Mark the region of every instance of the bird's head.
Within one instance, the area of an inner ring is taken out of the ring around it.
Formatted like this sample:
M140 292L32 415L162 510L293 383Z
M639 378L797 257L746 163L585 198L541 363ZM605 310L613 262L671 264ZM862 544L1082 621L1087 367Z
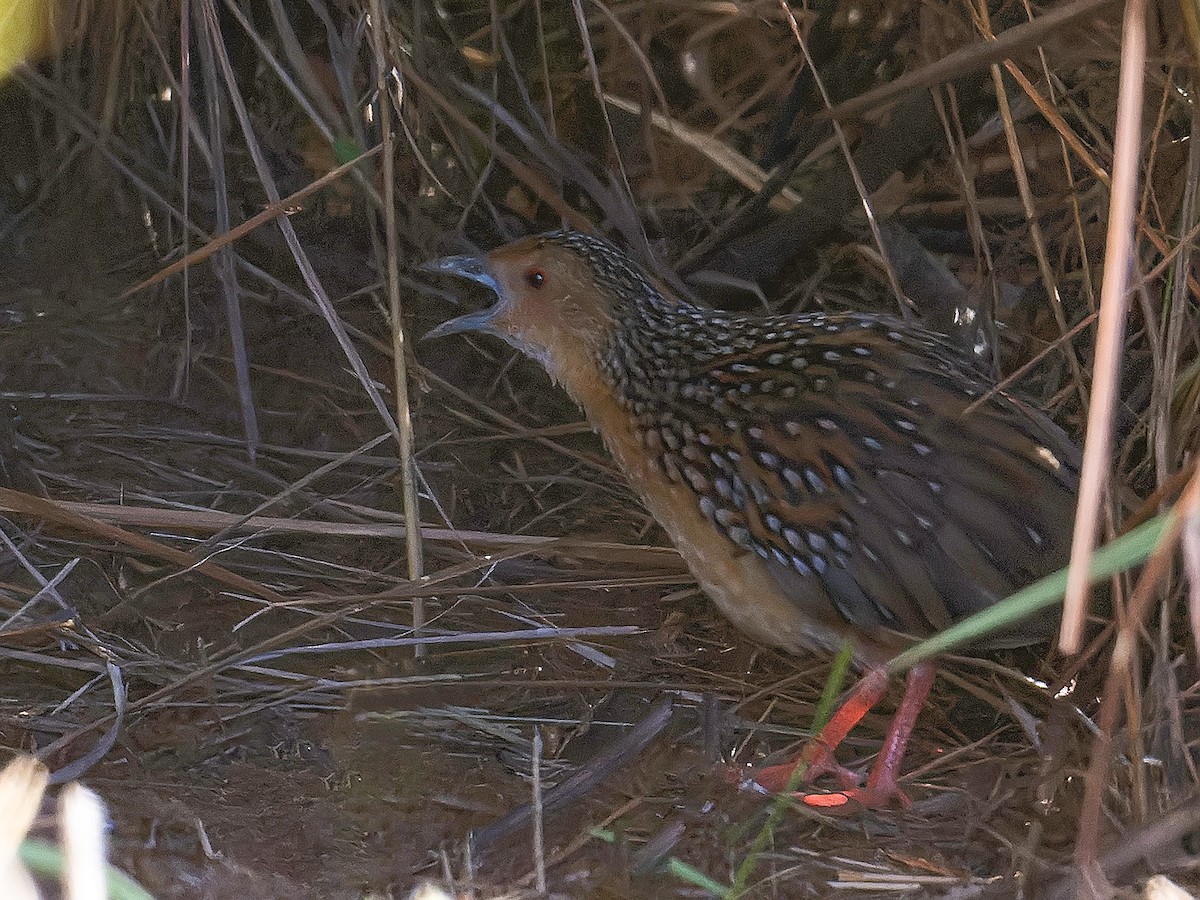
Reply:
M423 271L453 275L473 281L494 291L498 300L490 307L449 320L428 333L427 340L467 331L498 336L543 365L552 376L570 387L572 366L595 360L606 345L630 296L655 292L643 274L616 249L602 240L573 232L558 232L525 239L503 246L482 257L456 256L435 260L422 266Z

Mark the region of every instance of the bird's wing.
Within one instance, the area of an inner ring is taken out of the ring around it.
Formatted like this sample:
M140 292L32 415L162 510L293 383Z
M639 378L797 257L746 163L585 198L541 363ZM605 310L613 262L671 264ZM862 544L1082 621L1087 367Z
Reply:
M753 349L717 356L694 368L659 424L663 431L680 430L695 437L664 456L667 473L691 482L712 522L735 544L764 558L786 593L818 620L835 614L858 629L922 636L995 602L1019 586L1056 568L1066 557L1078 467L1077 452L1065 434L1047 418L1003 393L984 398L986 384L972 374L968 363L936 336L897 323L890 328L872 319L840 319L824 331L770 341L760 333L744 343Z

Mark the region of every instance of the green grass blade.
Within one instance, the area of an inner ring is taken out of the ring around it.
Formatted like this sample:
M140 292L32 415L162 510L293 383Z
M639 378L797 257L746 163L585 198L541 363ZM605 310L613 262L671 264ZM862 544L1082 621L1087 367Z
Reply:
M19 853L20 859L31 871L44 876L60 877L65 868L64 852L58 847L50 843L34 839L27 839L22 843ZM106 883L109 898L113 900L154 900L153 896L129 876L109 865L107 872Z
M675 857L670 857L664 866L667 872L682 881L705 891L722 900L729 896L730 889L726 886L722 885L691 865ZM592 828L590 832L592 836L611 844L615 842L614 832L598 828Z
M917 663L1008 628L1030 615L1061 602L1065 592L1068 570L1064 568L1019 591L1008 598L911 647L894 658L887 667L890 672L902 671ZM1116 539L1094 553L1090 574L1094 581L1125 570L1145 560L1166 530L1174 515L1173 511L1158 516Z

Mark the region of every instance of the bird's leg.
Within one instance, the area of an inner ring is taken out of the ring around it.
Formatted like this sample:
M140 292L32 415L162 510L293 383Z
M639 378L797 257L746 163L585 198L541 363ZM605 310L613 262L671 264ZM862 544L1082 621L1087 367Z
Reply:
M895 800L905 807L911 802L898 785L899 770L914 725L932 686L935 670L931 662L922 662L910 669L906 681L904 696L892 719L879 754L872 768L865 787L850 787L831 794L810 794L801 797L805 805L834 812L854 801L862 807L881 808Z
M836 763L832 753L860 721L886 694L889 679L883 668L873 668L860 679L846 699L818 734L813 737L796 758L786 763L753 770L749 780L765 791L777 793L787 790L795 770L804 765L799 783L809 783L825 774L833 774L846 789L861 784L861 775Z
M859 786L861 778L858 774L837 764L833 758L833 751L866 714L886 694L888 679L884 668L873 669L865 674L842 705L818 735L813 738L798 758L788 763L756 770L750 780L764 790L778 792L786 790L797 766L806 765L801 781L809 782L823 774L833 774L843 786L841 791L829 794L801 794L799 798L808 806L833 812L853 801L862 806L877 808L886 806L893 798L905 806L910 802L897 783L899 768L916 719L932 686L935 667L926 661L915 666L908 673L904 696L891 722L882 747L864 788Z

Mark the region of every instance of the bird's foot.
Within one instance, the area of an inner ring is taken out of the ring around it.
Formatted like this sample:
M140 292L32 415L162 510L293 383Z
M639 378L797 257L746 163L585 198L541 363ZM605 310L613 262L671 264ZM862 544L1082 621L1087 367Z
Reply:
M905 696L890 726L880 753L864 787L860 773L837 764L832 752L849 732L882 697L887 687L887 674L881 669L869 671L853 690L843 705L796 759L785 764L738 772L736 782L743 787L770 793L789 793L811 808L827 812L847 812L856 808L885 808L894 801L904 808L912 803L898 785L898 774L912 726L932 683L933 666L921 662L910 671L906 684ZM827 774L836 777L842 790L831 793L795 793L796 788Z
M912 801L899 786L894 773L876 770L864 786L862 773L836 763L828 755L823 759L809 763L800 775L795 775L797 768L805 765L801 758L782 764L746 770L730 770L741 788L771 794L782 794L792 797L811 809L829 814L847 813L859 809L883 809L895 804L907 809ZM840 786L839 790L827 792L809 792L796 789L804 785L808 785L825 776L832 776Z
M775 794L793 792L801 785L809 784L826 775L832 775L844 790L856 789L862 784L863 778L862 774L852 769L839 765L828 752L819 750L809 762L805 760L805 753L786 763L747 769L733 769L731 774L742 788ZM797 775L797 769L804 769Z

